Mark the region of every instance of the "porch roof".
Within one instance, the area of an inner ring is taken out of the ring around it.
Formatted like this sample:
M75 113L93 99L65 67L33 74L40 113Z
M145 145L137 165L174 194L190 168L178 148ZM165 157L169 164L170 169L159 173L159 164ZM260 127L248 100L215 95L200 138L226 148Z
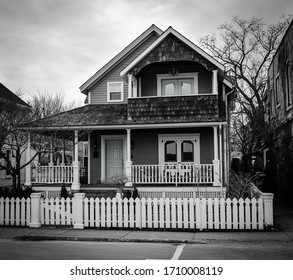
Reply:
M226 122L224 117L219 118L216 114L210 112L211 108L207 106L207 110L200 109L200 112L197 112L196 107L185 104L185 110L176 109L174 106L164 106L152 107L153 109L149 110L147 102L139 102L129 108L129 104L109 104L87 105L49 117L41 119L26 124L21 127L29 130L52 129L67 129L94 129L98 127L102 129L111 126L114 130L116 127L127 126L141 126L155 124L153 125L162 124L171 125L172 123L176 124L185 123L205 123Z

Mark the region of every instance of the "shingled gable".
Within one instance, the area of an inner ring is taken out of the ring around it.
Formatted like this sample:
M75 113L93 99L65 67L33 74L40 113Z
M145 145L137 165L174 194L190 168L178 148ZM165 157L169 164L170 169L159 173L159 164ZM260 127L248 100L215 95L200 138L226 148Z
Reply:
M112 69L127 55L134 49L137 47L144 41L152 34L155 33L159 36L164 32L155 25L153 24L145 31L131 43L105 65L99 70L90 78L82 85L80 87L80 91L85 94L87 94L87 89L89 88L105 75L106 73Z
M125 80L127 75L140 61L141 61L149 54L170 35L172 35L176 37L193 50L200 55L209 62L214 65L215 69L219 70L220 75L224 76L224 66L216 60L203 50L190 41L188 39L178 32L171 27L170 27L155 41L144 51L134 60L124 69L120 72L120 74Z

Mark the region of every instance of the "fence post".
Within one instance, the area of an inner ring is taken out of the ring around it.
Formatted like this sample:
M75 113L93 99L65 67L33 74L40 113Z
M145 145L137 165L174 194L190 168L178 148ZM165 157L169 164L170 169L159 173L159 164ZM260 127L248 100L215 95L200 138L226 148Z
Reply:
M73 207L73 228L76 229L84 229L84 220L83 222L84 215L84 211L83 202L85 197L85 193L76 193L74 194Z
M37 228L41 227L41 211L40 207L41 193L31 193L30 197L31 199L31 219L29 225L29 227Z
M264 221L266 226L273 226L273 200L274 194L272 193L263 193L262 196L261 196L264 202Z

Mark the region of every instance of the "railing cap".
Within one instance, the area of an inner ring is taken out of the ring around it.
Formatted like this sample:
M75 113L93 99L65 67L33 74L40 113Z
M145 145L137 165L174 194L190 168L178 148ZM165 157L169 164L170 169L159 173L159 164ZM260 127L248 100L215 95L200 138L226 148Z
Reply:
M42 194L43 193L37 192L35 193L31 193L30 197L33 198L40 198Z

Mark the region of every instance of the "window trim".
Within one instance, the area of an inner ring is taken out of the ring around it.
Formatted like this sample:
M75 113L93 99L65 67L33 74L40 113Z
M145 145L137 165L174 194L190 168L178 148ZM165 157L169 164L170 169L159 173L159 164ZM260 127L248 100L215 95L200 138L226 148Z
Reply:
M193 93L186 95L173 95L176 96L184 96L197 95L198 93L198 72L191 72L189 73L178 73L180 74L173 76L168 75L170 74L157 74L157 96L162 96L162 80L169 80L188 79L193 79L194 82L193 87ZM170 97L168 96L164 96L165 97Z
M280 99L278 95L279 91L280 83L279 73L278 73L275 78L275 83L274 87L275 93L275 98L276 108L279 108L280 106L280 102L279 98Z
M174 162L174 164L180 163L184 164L188 163L193 164L200 164L200 133L196 133L192 134L158 134L158 145L159 161L159 165L163 165L168 163L165 162L165 146L164 146L167 141L175 141L177 144L177 162ZM192 162L185 162L179 161L179 156L181 161L182 160L181 155L181 143L184 141L194 141L194 147L193 151L194 155L194 161Z
M291 109L292 107L292 100L291 96L292 88L292 84L290 78L290 70L291 70L289 62L287 62L286 65L286 91L285 95L286 103L286 107L287 111ZM289 103L290 101L290 105Z
M119 102L123 102L124 100L124 85L123 81L113 81L111 82L107 82L107 102L114 102L112 103ZM110 97L110 88L111 84L120 84L121 90L121 98L118 100L111 100Z

